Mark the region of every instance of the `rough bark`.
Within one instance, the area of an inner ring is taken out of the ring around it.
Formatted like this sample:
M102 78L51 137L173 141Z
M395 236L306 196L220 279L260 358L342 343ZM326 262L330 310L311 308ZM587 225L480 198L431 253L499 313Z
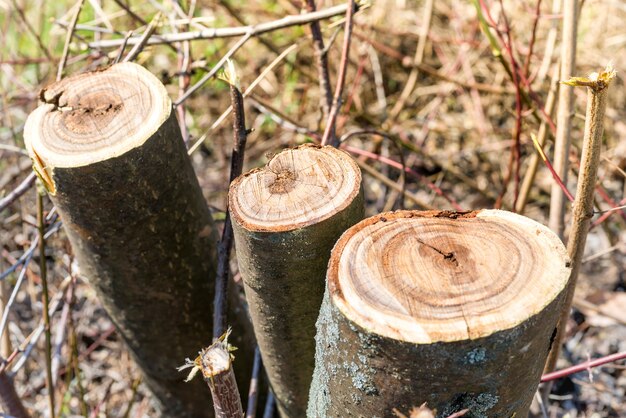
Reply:
M227 342L218 340L205 350L200 353L202 373L210 389L212 395L215 414L215 418L242 418L244 414L230 355Z
M307 417L393 417L393 409L407 411L424 403L436 410L437 417L446 417L465 408L470 410L464 417L525 417L539 382L545 360L551 345L570 270L565 250L558 237L546 227L521 216L502 211L487 210L467 213L402 211L382 214L359 223L345 233L334 248L328 268L328 286L317 324L316 364Z
M25 138L34 166L60 213L83 275L96 290L100 300L126 342L144 375L145 381L154 393L164 416L191 417L213 416L211 409L205 407L211 400L201 382L185 384L175 367L212 340L211 317L214 288L216 235L211 217L186 152L167 92L159 80L137 64L122 63L101 71L83 74L63 80L42 91L41 98L44 103L30 115L25 128ZM248 373L253 346L239 340L232 343L241 348L238 365L243 373ZM240 327L233 331L234 338L246 335Z
M362 218L364 209L359 167L347 154L334 148L309 145L283 151L272 159L264 168L250 172L238 178L231 186L229 197L238 261L262 358L282 416L298 418L304 417L314 363L315 340L315 323L323 297L326 268L332 247L343 232Z

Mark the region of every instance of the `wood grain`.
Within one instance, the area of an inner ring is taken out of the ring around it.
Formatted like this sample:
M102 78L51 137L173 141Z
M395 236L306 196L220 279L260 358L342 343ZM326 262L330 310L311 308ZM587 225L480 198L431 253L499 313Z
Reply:
M361 179L360 170L354 161L343 152L331 147L321 147L314 145L305 145L283 151L270 160L264 168L252 171L239 178L231 189L237 192L231 194L230 203L234 215L242 225L251 230L272 232L287 231L318 223L333 216L351 203L359 192Z
M462 213L442 211L402 211L386 213L364 220L344 233L333 250L328 269L328 286L317 325L316 365L308 410L308 417L393 416L391 409L408 410L425 402L442 418L469 407L471 417L495 417L526 416L551 344L570 273L569 261L562 243L555 234L542 225L522 216L502 211L485 210Z

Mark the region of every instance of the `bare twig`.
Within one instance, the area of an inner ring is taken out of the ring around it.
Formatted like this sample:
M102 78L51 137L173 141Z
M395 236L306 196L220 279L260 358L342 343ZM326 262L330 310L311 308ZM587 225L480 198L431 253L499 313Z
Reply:
M568 173L568 162L571 134L571 122L574 115L573 106L573 89L562 86L559 90L557 110L557 127L555 141L555 153L553 159L556 172L563 182L567 185ZM577 22L577 0L564 0L563 9L563 21L560 68L560 77L564 79L573 75L575 69ZM549 227L563 239L564 231L565 196L558 184L552 184L551 189Z
M403 194L403 195L411 200L421 209L432 210L436 209L435 207L425 202L413 193L406 190L396 182L390 179L383 174L378 171L362 161L357 159L356 161L360 168L368 174L377 180L396 191Z
M120 62L124 53L125 49L126 48L128 39L132 36L133 33L134 32L130 31L125 35L124 40L125 42L120 46L117 54L116 57L113 62L115 64Z
M124 59L123 62L129 62L134 60L139 54L143 49L152 35L156 29L159 23L162 13L158 12L148 26L145 31L142 35L139 40ZM125 41L123 45L129 44L132 38L126 37L124 39Z
M43 319L41 319L38 326L33 330L11 354L11 355L2 361L0 365L0 373L6 370L21 353L21 357L11 369L11 373L15 374L25 363L41 335L44 331L45 327ZM58 309L63 300L63 296L71 281L71 277L68 276L60 285L58 293L55 295L48 311L50 316Z
M356 8L354 0L350 0L348 10L347 8L344 35L344 40L338 78L333 99L333 103L322 139L322 145L328 145L337 146L338 142L334 136L335 122L342 104L342 95L348 66L353 20L353 16Z
M271 389L268 389L268 394L266 404L264 410L263 418L273 418L275 415L275 398Z
M419 37L413 61L414 66L412 68L407 81L402 91L398 100L392 109L389 116L390 122L394 121L403 109L407 100L413 91L415 87L419 73L419 65L423 61L428 34L430 28L433 11L434 0L426 0L424 7Z
M399 51L376 40L367 37L363 34L357 31L353 31L354 36L368 43L375 49L388 56L400 61L403 66L409 68L415 68L437 79L455 84L465 89L475 89L484 93L497 94L509 94L514 92L497 86L483 83L471 83L456 79L442 73L435 68L423 63L415 63L413 58L404 55Z
M261 372L261 368L262 362L259 347L258 349L258 345L255 349L254 358L253 368L250 383L248 397L248 402L246 410L245 418L255 418L258 400L259 382Z
M25 15L24 10L17 4L16 0L11 0L12 5L14 9L20 17L22 23L25 27L28 32L34 37L37 42L37 44L40 49L49 61L53 60L52 56L43 42L40 36L36 32L32 26L29 19Z
M533 20L531 35L529 43L528 50L523 66L523 73L526 79L530 79L530 63L533 53L535 43L538 24L541 12L541 6L542 0L536 0L535 13Z
M511 149L508 172L504 181L502 190L494 206L496 208L500 208L511 177L514 177L514 190L513 207L515 207L519 193L520 173L520 164L521 150L520 145L522 118L522 93L520 75L520 68L515 57L514 49L514 44L508 19L504 11L502 0L500 0L502 19L504 23L504 33L506 36L506 41L502 34L497 30L509 59L511 70L511 76L515 89L515 123L513 133L514 145ZM489 16L488 10L484 4L483 0L479 0L481 4L485 9L487 16Z
M18 293L26 276L28 265L32 257L33 253L31 252L27 259L24 261L24 265L16 281L11 294L9 298L6 302L3 307L2 317L0 321L0 338L4 335L8 322L9 313L16 299ZM7 353L2 355L8 355Z
M327 51L325 48L319 21L314 21L310 23L314 47L316 55L319 78L319 83L321 92L320 99L321 107L325 118L328 118L332 104L332 95L329 72ZM316 7L315 0L306 0L306 4L308 12L316 12ZM334 130L330 135L334 137L335 133Z
M49 413L51 418L55 418L55 397L54 399L55 389L53 383L51 349L51 336L49 306L49 299L47 275L47 264L45 250L46 246L45 231L45 222L43 202L43 190L37 192L37 217L39 237L40 276L42 285L42 292L43 314L45 338L46 379L46 384L48 391L48 399Z
M534 183L535 177L540 161L540 153L534 153L531 157L525 174L522 183L516 206L515 207L515 211L520 214L524 212L530 191ZM559 86L559 70L556 66L552 77L550 89L546 101L545 110L547 114L552 115L556 101L556 96ZM546 121L542 121L539 128L537 136L538 146L543 147L545 144L548 133L547 125Z
M32 171L17 187L6 196L0 199L0 211L3 210L29 190L31 186L35 183L36 178L36 174Z
M608 66L607 69L599 74L593 74L588 78L572 78L564 83L574 86L588 86L588 92L586 118L583 146L576 196L573 206L572 223L567 248L572 265L572 273L567 286L565 302L561 312L557 333L548 358L545 370L550 371L554 370L565 332L566 325L575 291L577 279L582 261L587 236L593 215L594 195L598 167L600 158L603 129L603 122L606 106L608 87L615 75L615 71Z
M146 45L162 44L203 39L209 39L244 36L248 34L255 36L265 33L293 26L298 26L308 24L313 21L331 18L345 13L348 7L347 4L342 4L315 12L289 16L273 21L252 25L236 27L218 28L208 29L200 31L169 34L161 34L157 36L150 37ZM121 45L123 41L122 39L115 39L89 43L88 48L104 48L117 47ZM134 45L140 42L141 37L133 37L128 40L128 44Z
M229 261L233 238L233 231L227 204L226 211L226 217L222 236L218 246L218 260L216 278L216 287L214 303L213 332L214 339L220 338L226 331L227 320L226 316L227 306L227 289L229 270ZM245 115L243 101L238 77L231 60L225 74L225 80L229 83L231 96L231 104L233 108L233 146L231 158L230 183L242 173L245 148L248 133L245 126Z
M342 145L342 149L355 154L366 156L366 157L383 163L400 170L404 170L406 173L419 181L439 196L440 196L447 200L455 210L463 211L464 210L454 199L449 196L438 187L423 176L410 168L404 166L400 163L392 159L354 147L346 145Z
M546 382L558 379L582 371L589 370L595 367L621 360L626 358L626 351L617 353L576 365L560 370L543 375L540 382Z
M56 79L58 81L60 81L62 77L63 71L67 61L71 40L75 30L78 19L84 3L84 0L79 0L76 6L75 5L76 9L69 27L66 37L63 52L59 64Z
M233 55L251 38L252 34L253 33L249 32L239 39L239 41L220 59L216 65L195 84L191 87L181 96L173 103L174 107L178 106L182 103L214 76Z
M287 48L263 70L259 76L250 84L243 94L245 99L254 89L276 66L279 63L290 53L294 51L298 48L298 44L294 44ZM214 131L232 111L232 106L228 106L230 107L225 111L220 116L211 126L189 149L188 154L192 154L208 137L209 133Z
M114 0L115 3L121 8L132 18L142 25L146 25L149 23L132 11L123 1L119 0Z

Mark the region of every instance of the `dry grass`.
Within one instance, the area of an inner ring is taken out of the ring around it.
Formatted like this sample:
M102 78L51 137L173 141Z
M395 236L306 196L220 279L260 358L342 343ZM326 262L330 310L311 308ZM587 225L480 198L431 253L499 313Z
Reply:
M380 0L356 15L344 96L345 104L337 120L337 136L364 129L380 130L402 142L402 158L420 177L406 177L406 189L418 199L402 199L397 190L370 176L365 176L369 214L400 207L417 208L415 200L443 209L454 208L452 201L469 210L493 206L500 200L503 208L511 208L516 198L515 175L509 160L516 143L515 124L519 116L519 163L522 176L534 150L530 137L540 127L527 104L516 113L515 85L491 50L471 2L435 2L430 28L416 85L393 120L388 119L410 75L422 23L424 2L401 0ZM63 416L123 416L127 409L130 417L149 416L151 412L142 384L133 396L137 372L92 291L71 266L70 247L62 230L49 239L47 254L51 298L59 297L64 277L75 277L67 290L74 298L52 315L52 338L58 364L55 388ZM260 82L246 102L248 125L255 130L248 139L246 169L258 166L283 147L315 140L323 133L315 57L308 27L292 27L250 39L234 56L244 90L284 50L295 43L297 47ZM30 162L23 152L22 126L28 113L37 105L38 90L55 79L69 23L73 15L71 2L5 0L0 3L0 99L0 197L8 194L29 174ZM626 212L617 211L590 232L572 322L559 367L626 349L624 305L608 305L608 301L622 296L626 288ZM624 199L626 188L626 92L622 72L626 67L626 6L621 0L585 0L579 23L577 75L601 69L610 60L619 72L609 95L597 207L604 211ZM113 62L116 50L88 48L86 42L122 37L129 29L140 35L158 11L164 12L159 34L188 30L172 1L150 2L129 1L136 18L112 2L103 2L102 11L95 9L96 0L85 2L69 52L66 74L84 71ZM595 370L593 382L584 372L557 382L549 406L551 416L606 417L625 416L626 375L620 365ZM192 41L190 45L148 46L136 59L163 80L174 100L193 84L227 52L237 39ZM240 3L203 2L196 5L192 26L222 27L269 21L300 12L299 1L281 0ZM224 123L209 133L208 138L191 156L206 197L218 216L224 207L229 163L230 123ZM28 248L36 234L35 188L0 213L0 272L7 270ZM36 251L9 315L9 346L0 353L4 358L36 328L42 316L41 289ZM214 78L178 109L190 144L202 136L229 105L228 86ZM550 26L560 27L559 15L552 15L550 2L543 1L529 71L538 102L545 101L559 43L548 58ZM43 416L46 409L44 348L42 337L14 377L19 395L34 416ZM533 29L535 0L504 1L517 61L525 62ZM541 164L524 214L546 224L552 176ZM343 34L340 16L320 23L328 49L332 86L336 82ZM398 147L382 135L355 135L346 142L351 146L401 161ZM576 113L573 130L572 173L567 187L574 192L583 126L584 91L576 91ZM362 162L395 182L402 181L398 169L360 157ZM498 1L486 1L493 18L504 25ZM20 268L3 282L5 296L12 293ZM551 158L552 135L545 149ZM318 1L318 10L332 3ZM21 354L8 368L19 364Z

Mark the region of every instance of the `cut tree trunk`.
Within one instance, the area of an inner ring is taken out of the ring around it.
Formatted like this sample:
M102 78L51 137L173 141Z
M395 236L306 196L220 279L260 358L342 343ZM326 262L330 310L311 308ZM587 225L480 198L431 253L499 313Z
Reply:
M96 290L100 300L128 345L144 376L146 382L158 399L163 415L181 417L213 416L209 395L201 382L185 383L175 368L212 341L211 316L214 290L216 234L210 214L187 154L171 104L164 86L149 72L136 64L122 63L103 70L67 78L43 90L40 97L44 103L29 116L25 129L25 139L35 170L43 182L60 213L83 275ZM233 344L242 347L237 365L244 373L249 373L246 356L251 360L253 345L235 340L244 333L239 327L233 331ZM243 373L240 382L247 382L250 376Z
M382 214L360 222L343 235L333 250L328 270L328 285L317 326L316 364L308 410L308 417L392 417L394 408L405 413L425 402L442 418L467 408L466 417L526 417L550 348L570 269L565 249L557 236L547 228L529 219L505 211L486 210L462 213L439 211L402 211Z
M283 417L300 418L305 415L308 393L314 366L315 337L315 325L324 292L326 268L332 247L343 232L363 218L364 208L360 169L347 154L334 148L305 145L278 153L264 168L255 170L241 176L232 183L229 195L229 205L233 222L237 256L253 323L263 362Z

